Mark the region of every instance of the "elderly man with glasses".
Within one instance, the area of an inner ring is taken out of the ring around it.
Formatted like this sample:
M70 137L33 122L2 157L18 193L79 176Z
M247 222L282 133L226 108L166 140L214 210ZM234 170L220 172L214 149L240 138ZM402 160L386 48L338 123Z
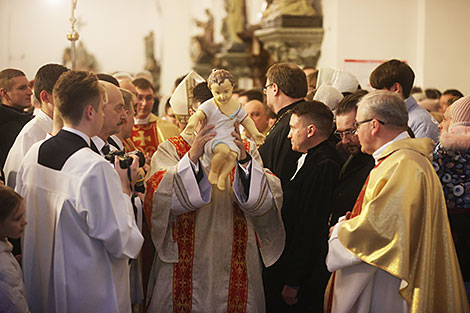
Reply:
M325 298L327 304L325 312L379 312L383 313L414 312L469 312L468 302L447 216L446 205L442 187L430 161L434 144L430 138L410 138L407 132L408 122L408 113L404 100L398 95L389 91L375 91L363 97L359 102L356 117L356 133L361 144L361 150L373 156L376 164L365 182L352 211L340 218L338 223L330 229L329 250L326 263L332 273Z
M333 200L333 204L329 222L330 226L336 224L338 218L345 215L347 211L351 211L362 187L370 171L374 165L374 159L369 155L361 152L361 145L357 136L355 123L357 110L357 104L362 97L368 92L361 90L345 97L338 105L336 112L336 129L335 134L341 140L337 147L345 150L349 155L344 164L340 172L338 179L338 183L335 189Z

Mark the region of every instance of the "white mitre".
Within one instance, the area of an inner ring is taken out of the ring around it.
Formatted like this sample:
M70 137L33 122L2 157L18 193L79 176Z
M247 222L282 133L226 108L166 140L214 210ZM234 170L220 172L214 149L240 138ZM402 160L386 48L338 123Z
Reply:
M332 111L336 110L336 108L338 104L343 98L343 96L340 91L339 91L334 87L326 85L321 85L317 90L313 98L313 100L319 101L322 102L328 106Z
M353 93L358 90L359 82L356 76L349 72L342 70L338 70L340 69L335 70L330 68L320 68L319 70L316 88L319 88L324 85L332 86L342 93L345 92Z
M175 115L177 119L180 123L186 123L190 115L189 110L193 103L193 90L196 85L200 83L205 81L197 72L191 71L181 82L176 88L171 97L169 101Z
M316 89L317 89L323 85L331 85L332 80L335 70L331 68L320 68L318 72L318 76L317 80Z
M345 92L353 93L358 90L359 82L357 78L354 74L351 73L343 70L336 70L333 75L331 83L331 86L335 87L338 91L342 93Z

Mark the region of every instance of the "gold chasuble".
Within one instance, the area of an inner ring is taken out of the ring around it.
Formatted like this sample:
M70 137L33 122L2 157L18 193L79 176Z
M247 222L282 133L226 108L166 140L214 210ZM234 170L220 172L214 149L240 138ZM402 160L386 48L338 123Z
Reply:
M461 273L450 230L445 202L441 184L431 164L430 160L433 144L429 138L399 140L388 146L379 159L380 164L371 171L364 195L361 211L359 215L344 222L338 230L338 238L343 246L364 262L383 270L401 280L400 294L407 302L411 312L468 312L469 309Z
M169 138L179 135L179 131L177 126L166 120L160 118L151 113L150 118L147 124L134 124L131 135L131 139L137 149L144 153L144 155L150 154L150 157L155 152L159 144Z

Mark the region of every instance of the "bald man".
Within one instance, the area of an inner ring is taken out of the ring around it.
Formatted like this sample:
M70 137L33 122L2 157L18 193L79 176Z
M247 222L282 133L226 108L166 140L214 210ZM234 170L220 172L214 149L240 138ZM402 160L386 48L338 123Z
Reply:
M249 117L254 121L255 125L259 132L265 135L269 129L269 115L267 112L268 108L264 103L258 100L252 100L247 102L244 106L244 108Z
M118 133L121 125L126 121L127 117L124 107L124 102L121 91L114 85L108 82L100 81L100 84L105 88L106 92L107 98L103 106L104 122L97 136L92 137L93 142L100 154L104 156L110 152L110 148L107 141L110 136Z

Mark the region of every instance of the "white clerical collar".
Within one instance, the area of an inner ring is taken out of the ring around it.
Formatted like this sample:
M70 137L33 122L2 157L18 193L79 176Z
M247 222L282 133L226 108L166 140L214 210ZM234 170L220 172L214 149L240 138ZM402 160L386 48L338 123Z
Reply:
M297 169L296 171L290 180L290 181L294 180L294 179L296 175L299 171L303 165L305 161L305 159L307 155L307 153L303 153L299 158L297 161Z
M140 125L144 124L148 124L151 116L151 115L150 113L147 117L142 119L134 118L135 124Z
M116 135L111 135L110 137L112 138L119 147L119 150L123 150L124 148L124 146L121 139Z
M375 151L372 155L375 161L375 165L376 164L378 163L378 159L386 149L386 148L394 142L400 140L408 138L410 138L407 131L404 131L401 133L392 140L388 142Z
M105 143L99 136L95 136L91 138L91 139L95 145L99 152L100 151L101 153L102 148L106 145L106 141Z
M41 118L43 120L47 121L47 123L50 123L51 128L53 123L52 117L51 119L44 111L40 110L38 111L37 111L35 115L37 118Z
M70 127L64 126L62 129L64 130L75 134L78 135L83 138L88 145L89 147L90 145L90 138L84 133L76 129Z
M32 115L35 116L36 116L43 110L39 107L35 107L37 108L34 108Z

